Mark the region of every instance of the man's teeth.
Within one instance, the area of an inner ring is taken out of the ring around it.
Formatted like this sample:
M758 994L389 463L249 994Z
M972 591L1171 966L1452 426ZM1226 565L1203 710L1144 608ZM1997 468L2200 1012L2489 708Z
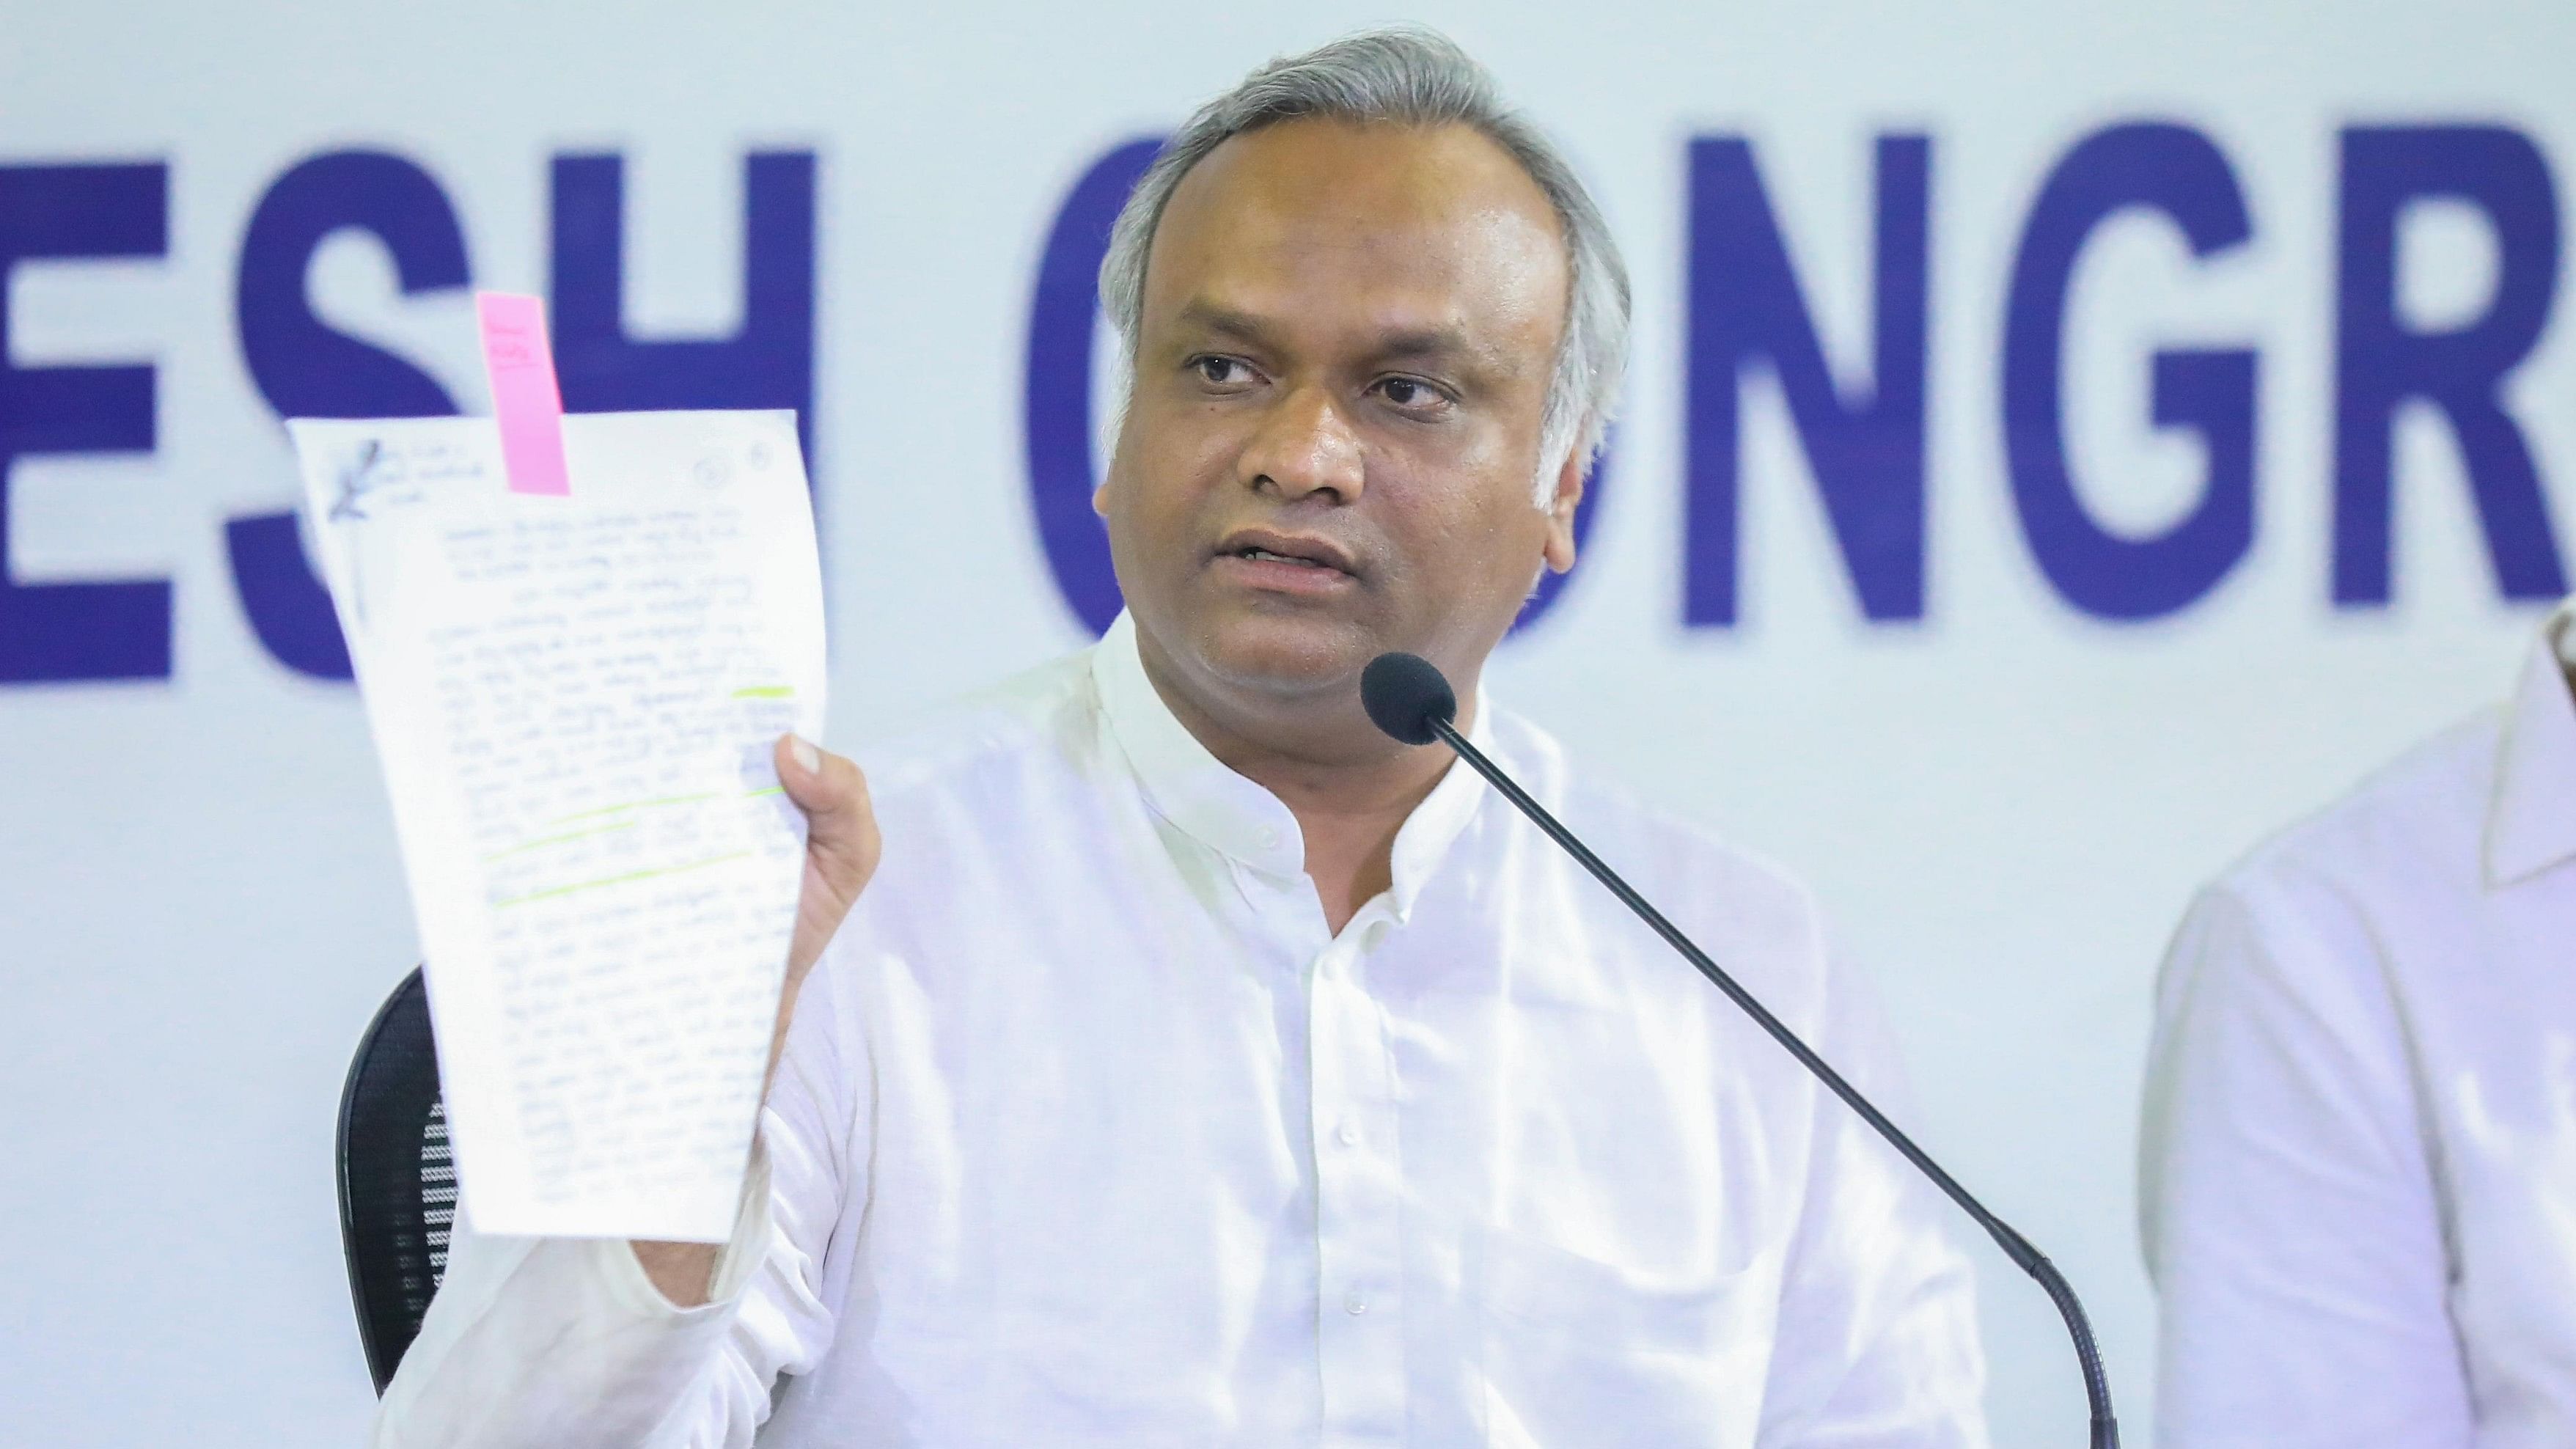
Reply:
M1242 550L1242 556L1250 559L1274 561L1310 567L1319 567L1315 560L1283 555L1255 547Z

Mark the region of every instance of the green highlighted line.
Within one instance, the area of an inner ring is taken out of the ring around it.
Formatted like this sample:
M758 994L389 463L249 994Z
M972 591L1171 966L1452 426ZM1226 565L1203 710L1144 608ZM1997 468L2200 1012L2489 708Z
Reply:
M791 686L749 686L737 689L732 692L732 699L793 699L795 691Z
M624 811L679 804L695 803L718 798L714 792L658 798L612 805L563 816L546 822L547 827Z
M724 855L673 866L639 870L601 879L576 883L503 899L493 903L493 910L566 895L582 891L655 877L674 875L750 857L754 852L739 851Z
M485 861L499 860L522 852L546 846L634 828L636 822L628 820L588 829L559 834L525 842L484 856Z
M550 819L538 827L544 829L623 812L675 805L698 803L727 797L717 792L705 792L609 805ZM559 835L510 848L514 850L532 848L536 845L580 838L603 831L593 830ZM747 790L732 798L748 799L784 792L780 785ZM622 830L633 821L601 828Z

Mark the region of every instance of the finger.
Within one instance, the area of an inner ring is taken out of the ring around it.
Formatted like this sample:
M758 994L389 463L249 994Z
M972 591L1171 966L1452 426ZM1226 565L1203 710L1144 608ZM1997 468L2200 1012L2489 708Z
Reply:
M842 905L855 896L874 867L879 842L864 776L854 762L821 749L794 735L781 736L774 751L782 788L808 818L808 853L825 877L825 883Z

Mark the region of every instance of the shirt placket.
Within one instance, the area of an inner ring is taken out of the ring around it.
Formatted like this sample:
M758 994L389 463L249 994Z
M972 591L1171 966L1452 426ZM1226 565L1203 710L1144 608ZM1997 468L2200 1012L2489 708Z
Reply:
M1310 973L1311 1130L1316 1164L1319 1283L1318 1336L1325 1446L1400 1443L1404 1421L1400 1177L1393 1085L1379 1004L1366 992L1363 976L1364 952L1389 926L1373 906L1370 918L1356 923L1314 957Z

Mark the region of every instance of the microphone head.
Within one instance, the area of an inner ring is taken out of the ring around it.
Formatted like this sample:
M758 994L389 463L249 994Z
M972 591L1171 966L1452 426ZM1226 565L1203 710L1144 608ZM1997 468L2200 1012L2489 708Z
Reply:
M1397 740L1412 745L1428 744L1439 738L1432 724L1454 722L1457 705L1452 687L1433 664L1411 653L1392 652L1379 655L1364 668L1361 684L1362 701L1367 714L1380 729Z

